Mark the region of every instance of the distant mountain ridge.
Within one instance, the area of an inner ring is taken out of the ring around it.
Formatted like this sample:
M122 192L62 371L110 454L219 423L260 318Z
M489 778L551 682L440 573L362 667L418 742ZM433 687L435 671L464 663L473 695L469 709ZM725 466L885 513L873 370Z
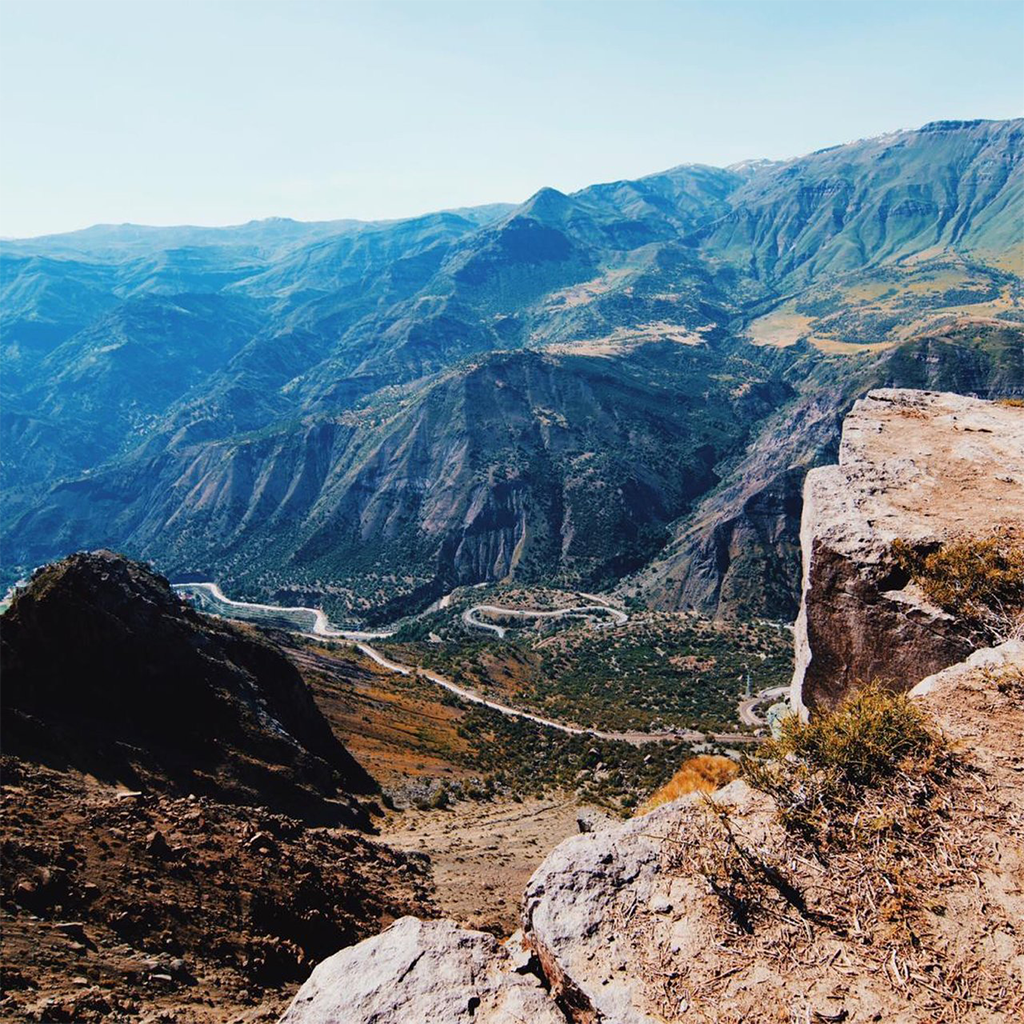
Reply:
M914 383L916 361L898 356L905 346L929 352L931 374L953 388L1024 392L1020 352L1024 120L1010 121L941 122L780 162L753 161L723 169L693 165L566 194L544 188L520 206L451 211L387 223L264 221L227 229L107 227L0 246L4 548L7 575L70 550L107 545L155 559L166 572L203 570L258 596L293 587L324 596L340 612L402 607L446 584L526 575L597 587L639 572L631 586L645 600L727 613L788 613L794 605L792 511L771 512L775 541L736 532L724 551L662 584L640 570L650 559L666 559L694 529L718 529L729 515L730 476L773 442L761 429L790 431L786 417L817 404L835 424L863 385ZM835 443L836 428L806 436L761 483L766 509L792 503L804 470ZM599 524L583 509L605 487ZM722 582L743 563L741 597Z

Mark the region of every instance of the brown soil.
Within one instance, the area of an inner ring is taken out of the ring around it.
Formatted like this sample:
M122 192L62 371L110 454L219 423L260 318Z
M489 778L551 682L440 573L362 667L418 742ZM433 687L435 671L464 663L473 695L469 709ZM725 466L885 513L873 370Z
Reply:
M10 1021L156 1021L185 1023L274 1020L317 961L409 912L433 917L426 859L395 852L352 830L307 827L297 820L256 807L227 806L208 799L128 794L74 771L60 772L9 757L3 763L2 963L4 986L0 1016Z
M331 729L357 760L385 789L397 788L418 777L462 778L469 775L458 755L466 753L469 744L456 731L464 712L445 699L445 693L432 683L388 672L354 650L340 644L304 642L286 634L274 634L274 640L281 645L302 674Z

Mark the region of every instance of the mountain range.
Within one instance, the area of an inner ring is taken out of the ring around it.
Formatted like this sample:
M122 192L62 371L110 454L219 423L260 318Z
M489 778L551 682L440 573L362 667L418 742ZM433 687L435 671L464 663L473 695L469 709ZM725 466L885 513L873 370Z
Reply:
M390 223L267 221L230 228L103 226L65 235L4 242L0 249L2 400L3 573L8 583L36 564L82 548L112 547L153 561L172 578L215 578L239 596L315 600L339 618L386 619L419 608L456 585L505 579L620 590L650 605L723 614L791 618L799 593L798 532L803 474L835 455L842 416L856 398L875 385L934 387L988 396L1023 395L1024 120L940 122L779 162L754 161L724 169L693 165L566 194L544 188L522 204L455 210Z

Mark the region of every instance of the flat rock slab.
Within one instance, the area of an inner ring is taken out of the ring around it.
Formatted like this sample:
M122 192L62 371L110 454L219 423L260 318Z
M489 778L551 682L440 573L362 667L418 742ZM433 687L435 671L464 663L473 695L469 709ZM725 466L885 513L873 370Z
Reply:
M448 1024L522 1024L565 1024L565 1019L531 970L531 956L510 942L509 949L487 933L465 930L446 920L426 921L406 916L375 937L341 950L318 965L281 1019L280 1024Z
M1024 409L949 393L880 388L856 403L844 424L838 465L811 470L806 479L801 536L804 569L802 605L796 628L796 667L792 691L793 706L805 710L834 703L854 681L886 676L898 688L909 689L925 676L963 659L977 644L965 626L928 603L916 586L894 576L887 553L897 537L916 547L938 544L960 534L987 536L1000 528L1024 529Z

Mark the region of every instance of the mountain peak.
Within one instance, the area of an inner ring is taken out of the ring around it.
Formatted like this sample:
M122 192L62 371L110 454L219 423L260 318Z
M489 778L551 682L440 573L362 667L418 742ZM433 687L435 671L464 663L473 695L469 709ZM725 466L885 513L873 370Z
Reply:
M572 205L572 201L568 195L552 187L543 187L531 196L516 213L521 214L525 213L542 216L541 217L560 214Z

